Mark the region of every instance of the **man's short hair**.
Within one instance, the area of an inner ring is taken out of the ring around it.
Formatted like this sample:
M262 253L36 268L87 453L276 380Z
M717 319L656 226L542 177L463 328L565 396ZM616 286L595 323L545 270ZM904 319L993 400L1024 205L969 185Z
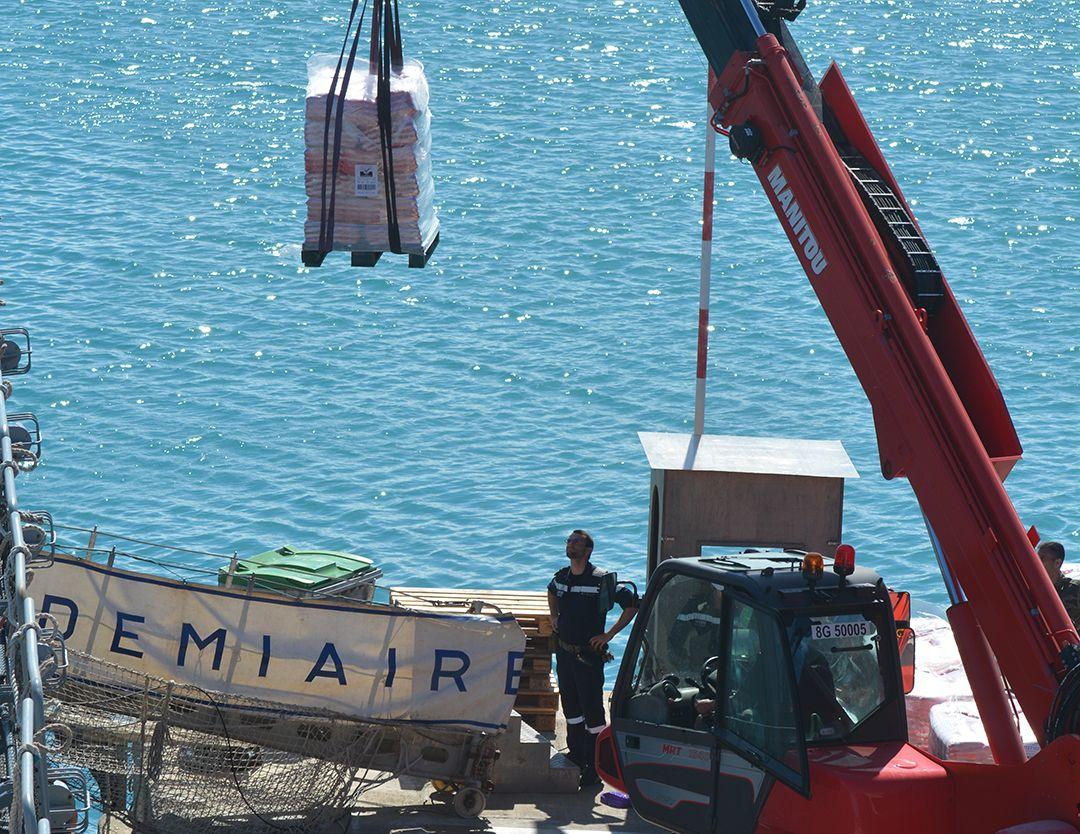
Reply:
M587 547L590 552L594 549L594 541L590 534L584 530L580 529L576 529L571 532L572 536L576 535L583 538Z
M1041 558L1048 557L1063 563L1065 559L1065 549L1061 543L1054 541L1046 541L1039 544L1037 552Z

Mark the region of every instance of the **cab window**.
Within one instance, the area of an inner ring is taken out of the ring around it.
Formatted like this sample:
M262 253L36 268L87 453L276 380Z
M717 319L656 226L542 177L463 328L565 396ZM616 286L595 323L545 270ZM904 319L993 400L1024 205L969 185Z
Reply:
M723 696L719 705L721 727L744 744L765 755L786 772L789 781L801 782L804 769L799 722L785 635L777 618L770 613L729 597L728 601L731 626L731 644L722 681Z
M627 717L654 723L704 730L711 725L713 700L711 685L702 686L702 675L715 680L723 642L723 587L700 579L675 574L664 585L652 604L640 641L631 686L632 693L627 706Z
M883 622L881 610L869 610L864 612L793 617L788 629L806 740L810 742L838 742L854 735L886 704L892 700L889 683L883 670L887 657L883 657L882 637L893 639L891 629Z

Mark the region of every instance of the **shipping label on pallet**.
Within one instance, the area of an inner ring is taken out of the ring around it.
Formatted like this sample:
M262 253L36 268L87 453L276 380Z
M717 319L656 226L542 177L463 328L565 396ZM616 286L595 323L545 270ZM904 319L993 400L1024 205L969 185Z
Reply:
M379 183L378 166L371 164L365 164L357 163L355 166L355 192L357 197L378 197L379 193Z

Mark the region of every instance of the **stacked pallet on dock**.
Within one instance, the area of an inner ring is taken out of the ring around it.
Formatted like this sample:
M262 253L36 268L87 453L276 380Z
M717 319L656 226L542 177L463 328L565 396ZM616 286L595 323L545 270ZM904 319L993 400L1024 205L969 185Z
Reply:
M514 707L525 722L541 733L554 733L558 708L558 694L552 679L553 632L545 591L528 591L477 589L448 589L396 587L390 589L390 601L415 610L448 613L466 613L478 599L485 603L484 613L494 613L493 606L504 614L512 614L526 635L526 645L518 691Z

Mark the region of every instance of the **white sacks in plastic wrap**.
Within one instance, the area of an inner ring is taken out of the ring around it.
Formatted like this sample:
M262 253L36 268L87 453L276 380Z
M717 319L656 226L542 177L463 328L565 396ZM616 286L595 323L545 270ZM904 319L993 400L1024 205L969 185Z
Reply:
M329 140L326 144L327 100L338 58L334 55L316 54L309 60L305 128L305 164L308 213L305 228L304 250L320 250L320 232L324 201L329 221L331 184L336 181L332 241L326 240L325 249L373 252L391 251L382 150L376 97L377 75L368 72L367 63L357 62L348 82L341 119L340 152L335 178L326 177L324 198L324 171L333 167L335 136L341 84L340 75L331 113ZM421 63L406 60L400 73L390 75L391 142L397 219L401 252L422 256L431 246L438 232L430 154L431 142L428 86Z

